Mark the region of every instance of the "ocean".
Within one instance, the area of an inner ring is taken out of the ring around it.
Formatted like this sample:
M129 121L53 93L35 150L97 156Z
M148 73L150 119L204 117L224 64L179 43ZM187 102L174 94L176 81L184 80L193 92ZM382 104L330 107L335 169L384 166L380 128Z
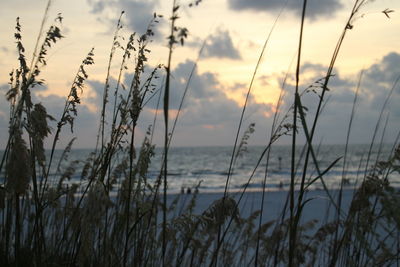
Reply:
M174 147L169 149L168 164L168 193L191 192L198 186L198 190L203 193L212 192L221 192L225 189L232 152L232 147ZM290 185L291 161L291 146L278 145L272 147L267 169L267 161L265 156L261 158L264 150L263 146L251 146L237 157L232 169L228 187L230 191L241 191L248 182L247 191L262 191L264 178L267 190L271 191L282 190L288 190ZM392 146L385 145L380 148L378 146L373 148L369 158L368 168L366 166L368 157L369 145L349 145L345 167L343 169L345 145L323 145L315 148L319 168L321 172L325 171L332 163L338 160L323 177L324 181L328 188L335 189L340 186L340 181L345 177L347 187L354 187L364 178L365 170L371 167L378 161L387 160L392 152ZM73 149L70 153L67 161L61 163L60 168L61 173L69 166L70 162L78 160L75 173L64 183L69 184L85 182L81 180L80 176L85 160L92 150L84 149ZM163 148L156 148L147 175L149 184L154 184L160 173ZM319 175L310 157L310 162L307 172L306 179L310 181ZM55 183L57 181L57 164L62 151L58 149L55 154L55 159L51 173ZM390 183L395 187L400 187L400 177L397 173L390 176ZM309 188L314 189L322 189L321 179L317 179ZM297 170L296 180L299 184L302 175L303 167L299 164ZM302 147L297 147L297 159L302 158ZM1 174L0 182L4 183L4 174ZM260 166L255 170L258 161Z

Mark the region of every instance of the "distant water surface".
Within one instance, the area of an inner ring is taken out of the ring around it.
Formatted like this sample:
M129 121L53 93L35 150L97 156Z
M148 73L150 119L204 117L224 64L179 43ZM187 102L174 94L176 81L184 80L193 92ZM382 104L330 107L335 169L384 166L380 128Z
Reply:
M182 190L186 192L189 187L192 191L199 184L200 192L219 192L224 190L228 174L232 151L232 147L176 147L170 149L168 160L168 193L176 193ZM266 189L271 190L287 190L290 184L291 146L276 146L272 148L267 168L267 161L265 156L261 159L259 167L255 170L257 163L260 159L264 149L261 145L248 148L236 158L229 181L229 189L233 191L241 190L248 181L251 181L247 190L257 191L262 189L263 181L266 176ZM338 188L342 177L346 177L346 185L351 187L363 180L367 161L369 145L349 145L346 167L343 171L344 145L321 145L316 151L319 167L322 172L337 159L342 158L322 177L329 188ZM61 163L60 172L64 171L72 161L79 160L75 172L67 183L79 183L81 173L85 160L92 151L85 149L76 149L71 151L67 161ZM148 181L153 184L159 175L161 166L162 154L162 148L156 148L148 173ZM369 166L373 165L377 160L386 160L391 153L392 147L386 144L380 149L375 147L370 156ZM315 166L310 156L310 162L307 172L306 179L311 180L318 176ZM56 167L62 151L56 151L54 164L51 172L56 181L58 176ZM400 175L394 175L390 181L393 186L400 187ZM296 175L298 182L302 174L303 167L299 165ZM309 189L323 188L319 179ZM297 160L302 156L302 148L298 147ZM1 175L0 182L4 180L4 175Z

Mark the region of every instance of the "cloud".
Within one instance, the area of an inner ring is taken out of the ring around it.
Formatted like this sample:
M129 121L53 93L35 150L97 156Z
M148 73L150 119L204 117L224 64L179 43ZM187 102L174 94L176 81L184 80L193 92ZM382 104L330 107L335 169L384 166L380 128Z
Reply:
M226 89L221 83L215 73L207 72L199 74L196 69L189 84L189 89L184 102L183 111L183 115L180 122L184 125L221 125L235 121L239 118L242 109L237 102L233 100L225 93ZM178 65L173 72L173 77L174 77L171 88L173 88L173 92L171 94L171 109L177 109L178 107L191 70L194 64L193 61L187 60L187 61ZM265 108L265 111L270 111L270 107L267 105L258 105L257 109ZM260 112L258 115L264 116Z
M217 74L210 72L200 73L195 69L184 103L173 139L173 145L232 145L238 125L242 107L227 94L231 89L221 83ZM357 102L350 142L355 143L369 143L383 105L396 79L400 73L400 53L390 53L366 69L364 73ZM355 90L359 76L356 72L350 76L344 76L336 69L329 85L330 90L326 95L326 104L319 119L316 131L316 144L321 140L325 143L337 144L345 142L348 124L350 119ZM98 81L88 81L87 86L93 90L85 90L85 96L82 100L82 104L78 106L78 116L75 122L74 133L71 135L67 125L62 132L60 147L69 141L72 136L79 136L75 147L86 147L95 145L99 119L99 112L91 111L85 104L100 107L102 99L103 83ZM249 140L258 144L264 144L273 119L265 114L274 112L271 105L259 103L251 96L243 124L243 129L252 122L256 122L256 131ZM171 117L170 126L176 113L194 62L188 60L173 68L171 83L170 108ZM393 140L400 128L400 84L397 84L384 113L383 124L387 115L389 115L389 121L385 136L387 141ZM32 90L32 96L34 103L43 102L48 112L58 120L65 102L65 98L54 95L42 96L44 90ZM308 77L299 85L302 90L323 76L327 66L309 63L305 63L302 69L302 77ZM142 137L148 126L152 125L158 98L157 94L142 111L138 127L138 141ZM3 147L7 139L9 106L5 98L0 97L0 138ZM316 88L316 93L310 90L302 95L302 104L308 108L307 117L309 127L318 102L320 89ZM163 133L162 98L156 125L156 133L155 140L158 145L162 144ZM289 80L283 111L284 113L293 102L293 92L294 82ZM115 80L111 79L109 105L111 107L113 96L112 90L115 86ZM246 85L233 84L236 92ZM131 76L127 74L124 81L128 87ZM2 95L6 92L8 85L0 86ZM56 123L51 125L55 129ZM265 80L269 77L261 77ZM275 78L273 74L270 79Z
M362 79L353 121L351 138L351 142L360 143L368 143L370 142L381 111L390 91L394 85L395 81L400 74L400 54L394 53L389 53L376 63L365 69ZM332 77L328 86L330 89L325 96L325 105L318 121L316 132L321 141L322 137L325 143L331 143L336 144L345 142L347 130L351 114L359 74L355 73L351 76L347 77L343 77L338 70L334 70L335 76ZM400 102L400 83L395 89L384 112L384 117L380 123L383 125L386 116L390 116L386 133L386 141L393 141L400 128L400 107L396 104ZM302 104L308 108L308 124L310 128L315 113L321 89L317 87L315 89L317 93L310 91L302 95ZM325 69L322 65L306 63L303 69L304 73L312 73L315 75L301 84L300 88L306 88L310 85L311 81L321 78L322 69ZM292 94L287 94L290 99L286 99L285 109L287 110L293 101ZM286 89L293 93L293 84Z
M148 26L150 21L153 17L155 10L156 4L157 6L158 1L139 1L123 0L119 0L120 5L122 9L127 13L126 17L128 22L128 26L132 29L136 31L141 34L146 32ZM157 31L157 27L153 30Z
M215 33L209 37L204 48L202 56L205 58L225 58L237 60L242 58L238 49L234 47L230 34L227 30L218 29L216 33Z
M58 144L58 148L63 148L70 140L74 136L79 136L75 143L75 147L94 147L96 132L98 121L98 115L92 112L84 105L77 105L78 115L74 122L74 131L72 134L69 125L65 125L62 130ZM50 125L53 130L53 135L57 126L57 122L61 117L65 103L65 97L52 94L45 96L41 94L44 90L49 90L45 87L36 87L31 90L31 96L33 104L42 103L48 114L54 117L57 120L50 122ZM1 95L0 100L0 147L4 148L8 139L9 105L4 96L8 89L8 85L2 85L0 88ZM46 141L45 145L50 148L53 137L49 137Z
M275 12L280 10L285 5L286 1L278 0L267 0L269 1L261 0L228 0L229 7L233 10L240 11L244 10L248 10L256 12ZM307 18L314 20L322 17L325 19L331 17L338 11L343 7L339 0L309 0L306 11L307 13ZM286 9L294 13L299 16L302 12L302 1L289 0L287 3Z
M0 84L0 145L1 149L5 148L8 137L8 132L9 112L9 104L6 100L5 96L6 92L10 89L8 84Z
M228 96L225 92L227 88L221 84L217 74L210 72L200 73L195 70L184 103L174 136L173 145L229 145L233 142L242 107ZM90 147L95 145L100 113L104 83L96 80L87 80L81 105L78 105L78 115L74 124L74 133L70 134L69 125L66 125L61 134L59 148L63 148L74 135L78 137L75 143L74 147ZM182 97L189 75L195 62L189 60L178 65L172 72L170 101L171 127ZM65 97L51 94L44 96L52 88L47 88L39 90L32 90L32 98L34 103L42 102L48 113L59 121L65 102ZM137 128L138 132L136 137L139 143L149 125L153 124L158 95L155 96L142 111ZM270 112L272 108L268 105L255 103L249 109L244 125L245 128L250 122L254 122L258 125L263 125L266 119L265 112ZM7 139L8 119L8 105L3 97L0 101L0 133L3 147ZM157 117L155 140L159 146L163 143L163 129L162 100ZM113 91L115 87L115 80L111 78L107 116L109 121L113 102ZM132 76L128 73L124 78L125 85L128 89ZM52 128L56 130L56 122L52 122ZM89 109L89 107L97 107L97 111ZM107 132L112 123L107 123ZM1 91L5 93L7 85ZM260 135L265 136L261 130ZM53 139L49 138L49 143Z
M95 146L98 123L99 119L97 113L90 111L86 105L81 104L77 106L77 115L74 120L73 131L71 133L71 128L69 124L65 125L62 129L58 146L58 148L62 148L69 142L72 137L76 136L77 140L73 143L75 147L82 147L86 148ZM54 122L50 122L54 133L56 129L56 123L60 120L63 110L65 103L66 98L61 96L51 94L47 96L42 96L34 94L33 99L34 103L42 103L46 107L47 113L53 116L57 120ZM50 145L49 141L52 141L52 137L48 139L47 146Z
M381 61L373 65L365 71L365 75L369 80L382 82L385 83L390 81L394 81L400 74L400 54L393 52L392 52L383 57Z
M391 89L395 86L393 93L390 98L389 103L389 109L390 113L400 119L400 108L398 104L400 101L400 83L395 84L396 80L398 80L400 76L400 54L392 52L383 57L382 60L365 70L363 82L362 85L366 92L370 104L370 108L378 107L382 106L388 95L390 89Z
M174 136L174 145L230 145L234 140L236 130L242 109L240 105L226 94L228 90L220 81L217 74L210 72L199 73L195 70L189 85L189 89L186 95ZM179 107L189 75L194 65L193 61L188 60L176 66L172 73L170 99L170 128L171 126ZM272 111L271 105L257 103L253 101L252 105L248 110L244 124L246 127L250 122L254 122L263 128L267 118L265 114ZM152 124L158 99L158 95L156 95L143 110L141 114L141 120L139 125L142 129L146 129L148 125ZM162 110L162 100L161 98L156 126L156 130L158 137L158 144L162 144L162 132L164 128ZM259 131L261 138L265 138L264 131Z
M129 29L138 33L141 34L145 33L148 27L150 22L153 18L153 15L160 0L150 0L146 1L142 0L115 0L111 1L107 0L87 0L88 4L92 7L91 13L98 15L100 20L104 21L109 24L111 28L115 28L115 14L119 14L120 12L125 11L124 19L127 23ZM152 28L156 35L156 37L159 37L159 30L158 26ZM103 19L110 11L112 14L111 18Z

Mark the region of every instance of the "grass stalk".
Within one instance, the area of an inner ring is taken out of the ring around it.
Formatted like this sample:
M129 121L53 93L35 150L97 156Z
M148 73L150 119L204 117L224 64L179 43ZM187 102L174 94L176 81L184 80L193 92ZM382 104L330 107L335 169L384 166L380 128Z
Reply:
M175 32L177 31L175 24L178 17L177 12L179 8L176 0L173 1L171 16L170 20L171 22L170 32L168 46L168 57L166 67L166 76L163 101L164 123L165 128L164 133L164 144L163 165L162 169L163 177L163 220L162 243L162 263L165 267L166 253L166 247L167 245L166 234L167 226L166 228L167 220L167 188L168 184L167 180L168 166L168 156L169 132L169 105L170 83L171 70L173 49L176 42Z
M294 217L295 197L294 193L295 181L295 173L296 151L297 125L297 120L298 104L296 100L294 101L293 120L293 126L291 154L291 169L290 192L290 221L289 244L289 265L290 267L294 265L295 254L297 234L297 222ZM297 55L296 78L295 97L298 97L300 74L301 55L302 49L303 35L304 23L306 15L307 0L303 0L303 4L300 28L299 42Z

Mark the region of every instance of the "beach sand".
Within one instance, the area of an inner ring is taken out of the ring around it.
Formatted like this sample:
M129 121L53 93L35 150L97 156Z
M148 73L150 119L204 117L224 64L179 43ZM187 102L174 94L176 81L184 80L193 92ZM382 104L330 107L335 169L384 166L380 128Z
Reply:
M304 196L304 200L309 200L303 210L302 221L307 221L315 219L321 222L332 219L335 213L335 209L330 200L327 194L324 190L311 190ZM289 192L284 190L280 191L273 191L265 192L263 212L263 221L265 222L278 219L280 218L284 209L288 196ZM241 217L246 218L256 210L261 210L262 195L262 191L251 191L244 194L243 195L238 206ZM223 192L205 193L197 193L196 205L194 211L195 214L200 214L207 210L213 203L213 202L223 198ZM172 194L168 195L168 202L170 203L179 196L179 200L177 204L176 215L183 211L194 195L185 193L186 194ZM344 189L342 195L342 211L347 213L354 191L353 189ZM228 194L237 202L240 200L240 191ZM337 202L338 190L332 190L330 193L332 198ZM287 219L289 215L289 208L287 208L286 217ZM297 198L299 192L295 192Z

